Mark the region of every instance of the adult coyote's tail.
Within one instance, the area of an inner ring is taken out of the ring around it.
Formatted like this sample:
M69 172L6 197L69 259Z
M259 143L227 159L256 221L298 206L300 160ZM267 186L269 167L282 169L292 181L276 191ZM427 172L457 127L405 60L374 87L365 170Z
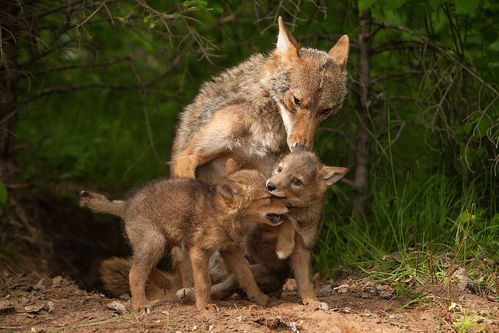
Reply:
M115 200L110 200L103 195L97 193L85 191L82 191L79 193L80 197L80 206L89 208L94 211L116 215L122 217L123 215L125 205L125 201Z

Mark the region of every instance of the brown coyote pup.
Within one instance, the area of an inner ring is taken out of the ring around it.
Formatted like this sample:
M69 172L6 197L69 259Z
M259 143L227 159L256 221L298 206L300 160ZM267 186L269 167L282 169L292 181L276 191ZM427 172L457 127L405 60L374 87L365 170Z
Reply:
M213 185L192 179L162 179L146 185L138 190L125 201L111 201L102 195L85 191L80 192L81 204L95 211L118 215L123 219L127 235L133 251L129 276L132 310L147 305L145 285L148 280L157 285L167 285L169 281L157 281L163 277L155 268L156 264L173 246L184 245L188 250L192 264L195 289L196 306L200 309L209 305L211 283L208 271L208 261L212 253L218 249L227 266L236 276L239 283L251 299L262 305L267 303L268 297L259 290L244 258L240 245L246 234L254 224L267 224L275 226L282 222L281 215L288 211L284 200L272 198L265 188L265 176L257 170L236 170L235 162L229 158L226 164L226 177L219 180Z

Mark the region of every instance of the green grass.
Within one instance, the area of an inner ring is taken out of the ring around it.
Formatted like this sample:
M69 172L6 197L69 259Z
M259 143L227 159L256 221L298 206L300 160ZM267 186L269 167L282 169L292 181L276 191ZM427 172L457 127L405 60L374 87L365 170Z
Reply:
M323 230L314 249L315 268L327 277L346 271L355 270L370 277L376 281L393 285L398 297L410 299L416 299L422 296L417 289L430 283L445 283L449 270L455 271L459 267L464 267L476 292L486 294L495 290L495 275L493 258L498 258L499 215L482 205L488 202L475 184L464 185L449 177L442 174L435 174L423 180L419 177L407 177L400 179L395 186L382 177L374 179L371 184L369 202L371 210L366 222L347 217L349 206L337 196L333 195L327 206Z

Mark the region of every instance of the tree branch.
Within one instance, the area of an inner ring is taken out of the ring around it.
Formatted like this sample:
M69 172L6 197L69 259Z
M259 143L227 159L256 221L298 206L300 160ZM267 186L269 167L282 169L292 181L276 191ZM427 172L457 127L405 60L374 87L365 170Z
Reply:
M128 60L131 58L128 56L124 56L113 60L102 62L95 62L76 64L67 65L51 67L42 69L36 70L31 71L31 73L36 74L43 74L57 71L61 71L80 68L103 67L115 64L124 61Z
M485 81L475 72L469 67L461 61L455 58L450 54L442 47L434 43L427 37L420 33L403 26L400 26L383 23L373 23L383 28L398 30L409 34L416 37L425 42L429 46L436 50L450 59L457 64L464 70L481 83L497 95L499 94L495 88Z

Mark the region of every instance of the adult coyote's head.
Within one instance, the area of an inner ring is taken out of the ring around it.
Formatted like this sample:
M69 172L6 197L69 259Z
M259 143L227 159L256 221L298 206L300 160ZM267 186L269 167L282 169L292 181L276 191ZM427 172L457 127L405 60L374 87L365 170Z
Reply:
M349 40L347 35L342 36L332 48L327 52L309 48L301 48L297 42L287 30L279 16L279 33L276 47L266 69L267 73L262 82L278 105L287 136L287 144L291 150L304 147L311 148L314 143L314 139L318 126L340 107L346 94L346 67L349 49Z

